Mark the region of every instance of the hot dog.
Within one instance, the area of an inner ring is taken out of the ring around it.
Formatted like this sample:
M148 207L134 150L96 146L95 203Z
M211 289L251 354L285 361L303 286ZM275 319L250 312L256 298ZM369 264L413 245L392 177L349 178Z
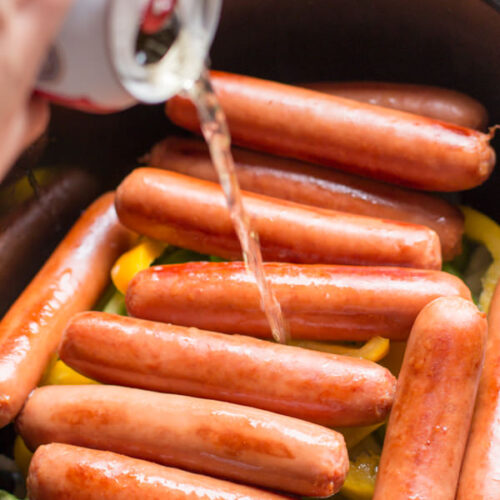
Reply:
M75 313L92 307L108 282L110 269L115 260L130 244L130 233L118 222L113 204L114 194L108 193L94 202L80 218L43 267L5 315L0 323L0 426L4 426L15 417L29 393L37 385L50 358L59 342L68 319Z
M488 338L484 365L480 381L476 405L458 488L457 500L492 500L500 498L499 466L500 446L500 394L499 390L500 378L500 285L497 285L489 311L488 322Z
M343 437L335 431L304 421L252 408L214 401L120 387L96 386L47 386L35 390L26 403L17 421L17 427L29 447L34 450L41 444L59 442L112 451L192 471L266 487L279 489L306 496L329 496L340 488L348 469L348 458Z
M78 371L101 382L231 402L268 410L332 427L341 426L369 425L383 420L390 409L395 388L395 380L388 370L370 361L286 346L242 336L233 336L95 312L77 314L68 324L59 351L61 359Z
M88 449L62 444L50 444L39 447L33 457L27 482L30 500L152 500L164 499L187 500L238 500L280 500L286 497L250 487L162 466L141 460L135 459L109 452Z
M311 90L229 73L211 72L211 79L219 101L226 114L233 140L236 144L280 155L309 161L410 187L438 191L454 191L472 188L484 182L490 175L495 163L495 152L489 145L490 136L474 130L420 116L329 95ZM196 109L189 99L178 96L167 102L167 114L175 124L193 131L200 130Z
M0 317L4 314L10 305L49 256L51 252L70 225L98 193L97 181L89 174L79 169L68 169L60 173L46 185L39 188L38 195L26 201L7 214L4 218L0 218L0 282L9 286L0 286Z
M386 434L375 489L374 500L407 500L411 498L439 500L454 500L456 491L459 471L464 451L475 399L487 330L485 316L469 301L455 297L447 297L435 300L424 308L415 322L409 340L398 382L397 391Z
M474 129L484 130L488 122L488 116L485 107L472 97L457 91L434 86L397 83L365 81L349 81L347 82L318 82L301 84L303 87L341 97L380 106L408 112Z
M254 220L254 228L259 234L263 258L267 260L309 263L327 263L369 265L396 265L409 267L438 269L441 264L439 240L435 232L425 227L337 212L306 206L251 193L243 192L243 200L246 210ZM241 260L241 251L221 188L217 184L158 169L143 168L135 170L122 182L117 191L116 202L117 213L123 224L132 229L155 239L203 253L213 254L232 260Z
M406 340L415 319L422 308L437 297L452 295L470 299L470 292L459 279L447 273L398 268L312 265L300 265L265 263L264 270L286 317L292 337L322 340L366 340L378 335L397 340ZM240 333L260 337L271 337L270 328L260 308L257 288L242 263L198 263L152 267L137 274L130 284L126 296L127 309L131 315L141 318L229 333Z
M253 152L238 148L232 148L236 171L241 189L253 192L327 209L424 225L436 231L440 238L443 257L445 261L450 260L461 251L461 241L464 228L463 217L460 211L445 201L425 194L393 186L341 172L323 168L296 161ZM209 156L207 148L201 141L185 138L171 137L154 146L146 160L151 166L163 168L209 181L217 181L217 175Z

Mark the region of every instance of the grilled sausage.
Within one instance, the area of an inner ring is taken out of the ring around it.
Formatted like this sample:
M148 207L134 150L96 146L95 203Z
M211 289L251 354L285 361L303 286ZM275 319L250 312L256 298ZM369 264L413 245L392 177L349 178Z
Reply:
M370 361L324 353L272 343L243 336L233 336L96 312L78 314L68 323L59 352L61 359L78 371L101 382L231 402L268 410L332 427L343 426L369 425L383 420L390 409L395 388L395 380L388 370Z
M486 128L488 121L487 111L481 103L469 96L458 91L433 86L399 83L364 81L349 81L347 82L317 82L301 84L303 87L341 97L380 106L399 110L455 124L464 127L481 130Z
M165 467L142 460L135 459L109 452L88 449L62 444L50 444L39 447L32 459L27 482L30 500L128 500L132 499L149 500L167 499L184 500L240 500L278 500L286 497L261 490L179 470Z
M304 421L238 405L176 395L162 394L129 388L93 385L89 386L48 386L37 389L32 393L18 419L17 426L27 445L32 449L42 444L59 442L112 451L193 471L266 487L280 489L307 496L327 496L336 492L343 482L348 468L347 452L342 435L332 430Z
M436 269L442 264L439 240L435 232L425 227L331 211L292 203L260 195L243 192L243 202L248 213L254 220L254 228L259 234L263 258L267 260L310 263L327 263L369 265L395 265ZM136 169L122 183L117 190L116 205L118 215L123 224L136 231L162 241L204 253L213 254L233 260L241 260L241 248L232 223L221 188L217 184L158 169Z
M130 244L130 233L118 222L113 204L114 194L108 193L93 203L77 222L33 280L8 311L0 323L0 426L4 426L15 417L31 390L37 385L50 358L57 347L68 319L74 314L92 307L108 282L110 269L115 260Z
M470 424L483 356L483 352L487 329L485 317L470 301L455 297L436 299L424 308L415 322L409 340L398 382L395 400L389 421L375 487L374 500L407 500L411 498L441 500L454 500L458 478Z
M292 337L322 340L366 340L378 335L397 340L406 340L415 319L422 308L437 297L452 295L470 299L470 292L458 278L443 272L383 267L362 267L265 263L263 269L282 307ZM271 337L270 329L260 305L256 286L241 262L229 263L197 263L152 267L139 273L130 283L126 296L127 309L131 315L141 318L229 333L240 333L260 337Z
M463 217L460 211L444 200L425 194L393 186L341 172L287 159L253 152L238 148L232 148L236 171L241 189L312 206L356 214L423 225L431 228L439 235L444 261L452 260L461 250L461 242L464 229ZM146 159L151 166L163 168L187 175L210 181L218 181L217 175L208 154L208 150L203 142L187 138L171 137L155 145Z
M98 192L97 181L89 174L79 169L68 169L59 173L51 182L39 189L38 195L21 204L0 220L0 283L9 283L9 286L0 286L0 318L8 308L49 256L58 241L84 208L94 199Z
M500 318L500 285L497 285L489 311L488 324L488 338L484 366L480 381L475 411L473 416L472 425L459 483L457 500L494 500L500 498L500 475L499 471L500 457Z
M454 191L472 188L484 182L490 175L495 163L495 152L489 145L490 136L474 130L416 115L333 96L311 90L229 73L211 72L211 79L221 106L225 111L234 143L267 152L313 162L409 187L438 191ZM187 97L177 96L167 102L167 114L175 124L193 131L200 130L196 108Z

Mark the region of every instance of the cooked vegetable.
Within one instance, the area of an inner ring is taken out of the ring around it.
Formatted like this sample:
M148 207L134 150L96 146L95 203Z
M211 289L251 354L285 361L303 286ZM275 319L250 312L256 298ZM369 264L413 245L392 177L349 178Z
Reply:
M493 258L493 262L489 267L485 274L481 273L482 290L479 299L479 308L487 314L496 284L500 277L500 225L484 214L470 207L463 206L462 210L465 216L465 233L467 237L485 246Z
M377 336L372 338L360 347L354 347L347 344L311 341L291 340L288 344L329 353L362 358L377 362L384 358L388 354L390 342L389 339Z
M373 497L376 476L380 459L381 449L372 436L368 436L352 450L350 450L350 468L343 486L341 492L346 498L354 500L369 500Z
M137 272L147 268L165 251L166 244L147 238L142 238L140 242L133 248L121 256L116 262L112 269L111 276L114 284L120 293L125 294L128 284Z
M48 372L47 372L42 380L40 385L76 385L97 384L97 382L80 374L67 365L62 360L58 360Z

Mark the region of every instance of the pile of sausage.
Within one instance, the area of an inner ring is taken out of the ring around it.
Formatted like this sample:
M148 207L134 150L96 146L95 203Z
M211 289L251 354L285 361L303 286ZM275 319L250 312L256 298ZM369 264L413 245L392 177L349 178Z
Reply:
M281 304L293 338L323 341L361 341L377 336L409 341L398 381L387 369L371 361L268 342L271 332L260 307L257 289L240 261L240 248L205 147L194 139L169 139L155 146L147 159L153 167L133 171L114 192L104 195L88 209L0 322L0 426L16 420L17 429L34 454L28 478L30 499L279 499L289 495L327 497L341 489L350 463L343 436L330 428L371 425L390 416L374 496L376 500L454 499L475 499L498 498L499 411L500 291L493 301L486 358L474 420L473 412L487 338L487 319L473 304L469 290L459 278L440 271L442 263L460 253L463 219L458 210L439 198L406 188L452 192L477 186L488 178L496 159L487 134L465 127L484 127L484 109L469 98L453 92L408 86L324 85L310 89L215 72L211 76L236 144L279 156L234 149L234 155L245 206L259 234L267 276ZM113 262L133 243L136 233L205 254L214 254L231 262L202 262L152 267L137 274L125 293L129 317L90 311L105 288ZM55 349L63 361L81 373L107 385L36 387ZM196 112L190 101L178 96L167 103L167 114L175 124L198 131Z

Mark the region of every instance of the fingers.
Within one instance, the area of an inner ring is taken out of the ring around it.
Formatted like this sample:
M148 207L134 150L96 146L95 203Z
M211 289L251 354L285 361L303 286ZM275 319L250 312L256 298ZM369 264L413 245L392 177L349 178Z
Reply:
M38 73L52 42L73 0L0 0L0 180L23 149L39 136L47 125L49 114L48 105L41 99L31 97Z
M0 58L3 67L8 66L7 78L17 83L17 92L27 96L31 93L34 83L51 43L55 36L64 18L66 12L72 0L1 0L0 5L0 17L4 18L3 28L0 24Z

